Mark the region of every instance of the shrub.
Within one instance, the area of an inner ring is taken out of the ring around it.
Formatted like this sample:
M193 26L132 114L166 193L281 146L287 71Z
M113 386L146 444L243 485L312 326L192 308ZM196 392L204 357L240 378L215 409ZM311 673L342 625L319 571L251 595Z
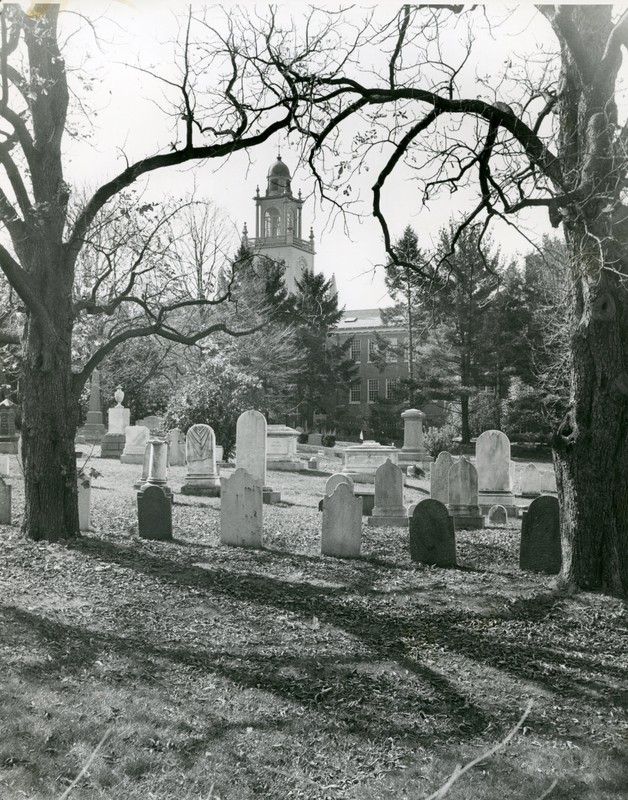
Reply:
M322 446L332 448L336 445L336 437L331 434L324 434L322 437Z
M452 425L447 424L439 428L433 428L427 431L424 435L424 443L426 448L431 456L436 457L440 451L451 451L454 446L454 441L458 434L457 429Z
M300 444L307 444L308 440L308 434L306 433L300 433L297 438L297 442Z

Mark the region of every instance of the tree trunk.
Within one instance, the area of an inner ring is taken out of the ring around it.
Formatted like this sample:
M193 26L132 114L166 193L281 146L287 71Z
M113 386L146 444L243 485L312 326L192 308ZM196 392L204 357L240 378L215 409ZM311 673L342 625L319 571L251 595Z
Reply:
M470 441L469 406L469 396L465 394L461 398L461 434L462 442L468 444Z
M20 389L22 400L22 454L25 479L25 509L22 533L35 540L55 541L79 536L77 473L74 443L78 421L78 400L71 369L71 319L67 297L63 300L57 293L62 288L57 285L39 294L50 308L57 308L54 316L56 342L42 341L37 325L30 321L27 328Z
M577 321L572 339L572 402L554 437L554 456L561 507L561 530L563 559L561 581L585 589L600 589L617 594L628 594L628 375L624 356L628 351L628 299L617 277L602 272L594 291L582 290L576 302Z

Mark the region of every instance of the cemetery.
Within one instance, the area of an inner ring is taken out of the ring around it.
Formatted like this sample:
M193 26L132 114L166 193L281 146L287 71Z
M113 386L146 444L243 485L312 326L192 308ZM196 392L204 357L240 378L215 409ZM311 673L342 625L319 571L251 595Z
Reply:
M628 796L628 165L628 10L606 6L349 5L151 4L130 0L93 12L81 3L3 3L0 11L0 800L626 800Z
M209 425L190 428L184 450L180 430L164 439L148 436L142 463L104 458L88 443L77 445L77 462L98 467L82 497L82 538L57 547L18 539L24 488L17 456L10 456L0 483L0 529L4 550L0 579L14 602L5 608L0 654L14 666L6 681L10 742L1 751L16 784L35 787L28 752L35 741L54 742L38 760L38 771L51 782L66 740L80 741L62 761L69 782L91 755L85 743L100 720L110 732L107 761L97 755L75 793L82 798L108 797L109 786L130 798L150 785L155 771L167 772L162 797L180 796L345 798L424 797L451 773L456 762L472 759L515 725L531 699L526 737L491 759L492 769L475 774L456 797L527 781L540 797L550 778L565 787L557 797L589 797L580 789L602 762L609 781L620 781L624 765L618 747L626 667L621 635L622 602L593 594L571 597L555 587L554 577L560 566L557 501L551 492L527 499L520 492L530 470L526 461L491 469L517 481L502 480L500 491L512 495L517 514L496 503L484 516L478 509L477 486L491 484L468 459L442 453L431 463L432 476L405 477L390 457L374 471L374 514L365 516L358 484L341 467L355 455L326 450L310 475L308 453L294 449L292 457L302 457L303 469L270 471L264 457L264 415L251 411L243 415L234 466L218 466L212 456L217 443ZM54 711L34 728L27 707L34 692ZM275 502L262 502L271 475ZM190 785L204 787L205 794L186 794ZM137 448L137 425L126 432ZM167 442L175 442L176 457L170 461ZM207 487L218 477L219 492ZM315 748L316 760L302 761ZM451 482L441 477L445 463Z

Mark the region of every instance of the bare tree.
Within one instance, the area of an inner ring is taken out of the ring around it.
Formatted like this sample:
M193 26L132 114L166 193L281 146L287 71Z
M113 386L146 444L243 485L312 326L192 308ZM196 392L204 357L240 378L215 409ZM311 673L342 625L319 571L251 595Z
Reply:
M172 244L165 234L167 219L147 209L143 244L138 248L130 239L111 251L104 228L122 233L124 193L140 178L154 171L201 159L221 159L264 142L291 122L294 104L290 89L260 42L260 62L251 70L234 45L233 30L222 36L188 16L181 30L179 79L176 84L169 80L169 92L179 92L173 116L176 123L170 148L131 163L92 193L77 214L69 211L70 188L64 177L63 144L71 101L65 62L58 43L59 6L39 3L27 14L19 6L3 4L0 13L0 220L3 236L0 246L0 271L24 307L24 332L4 331L0 343L21 343L22 442L25 473L24 532L34 539L56 540L78 535L78 519L74 443L81 390L93 369L121 342L147 335L158 335L176 343L193 344L218 331L240 337L250 332L209 314L205 326L191 328L189 310L220 305L221 297L178 294L172 290L176 282L166 274ZM87 315L106 317L114 322L104 328L105 335L78 364L73 363L73 334L76 324ZM206 60L193 66L190 56L199 24ZM92 258L90 285L80 285ZM209 57L216 69L211 80L207 79ZM90 252L77 274L80 254Z
M495 220L514 225L524 209L545 209L553 226L562 226L570 258L574 328L571 338L570 400L553 440L560 503L563 552L563 581L585 588L600 587L623 594L628 588L628 296L626 291L628 214L626 200L628 125L618 113L616 98L625 48L628 44L628 12L614 13L610 6L540 6L538 12L546 19L546 40L554 35L555 52L540 51L521 65L512 49L500 75L492 65L481 73L472 34L465 35L465 25L481 20L485 37L492 9L457 6L404 6L391 20L354 26L342 12L334 16L336 28L315 58L306 52L307 36L299 37L292 21L279 23L276 14L269 15L266 43L299 105L295 124L308 143L306 155L323 193L340 206L354 195L359 172L369 167L377 172L372 188L372 212L380 223L388 256L403 266L393 248L384 194L388 179L404 164L414 170L425 203L444 193L458 192L471 199L457 232L479 223L485 232ZM317 11L304 22L303 32L317 29ZM495 27L493 38L499 46L501 31Z

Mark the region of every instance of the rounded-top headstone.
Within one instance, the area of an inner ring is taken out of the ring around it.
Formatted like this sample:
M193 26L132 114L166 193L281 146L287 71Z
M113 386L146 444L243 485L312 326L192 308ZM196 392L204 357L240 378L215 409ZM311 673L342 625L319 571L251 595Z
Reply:
M339 484L343 483L348 484L352 492L354 491L354 481L348 476L341 473L335 473L326 480L324 494L329 497L334 491Z
M238 418L236 426L236 468L245 469L254 479L266 484L266 460L267 438L267 424L264 415L255 410L249 410L242 413Z
M476 442L476 459L475 464L478 475L478 485L479 491L493 492L498 491L510 491L510 456L511 450L510 441L505 433L498 430L488 430L481 433Z
M507 526L508 522L508 517L506 508L503 506L498 504L493 506L489 509L488 516L488 523L495 526Z
M441 451L438 455L430 470L430 493L431 499L437 500L445 504L449 502L448 474L455 461L451 454L446 451Z
M455 536L453 522L444 504L436 500L426 499L416 504L409 521L410 541L410 552L412 560L437 567L456 567Z
M543 495L532 501L522 521L520 553L520 568L524 570L554 574L559 573L562 565L559 508L558 498L548 495Z
M478 477L476 469L465 457L461 457L460 460L452 465L448 473L449 506L476 506L478 502Z

